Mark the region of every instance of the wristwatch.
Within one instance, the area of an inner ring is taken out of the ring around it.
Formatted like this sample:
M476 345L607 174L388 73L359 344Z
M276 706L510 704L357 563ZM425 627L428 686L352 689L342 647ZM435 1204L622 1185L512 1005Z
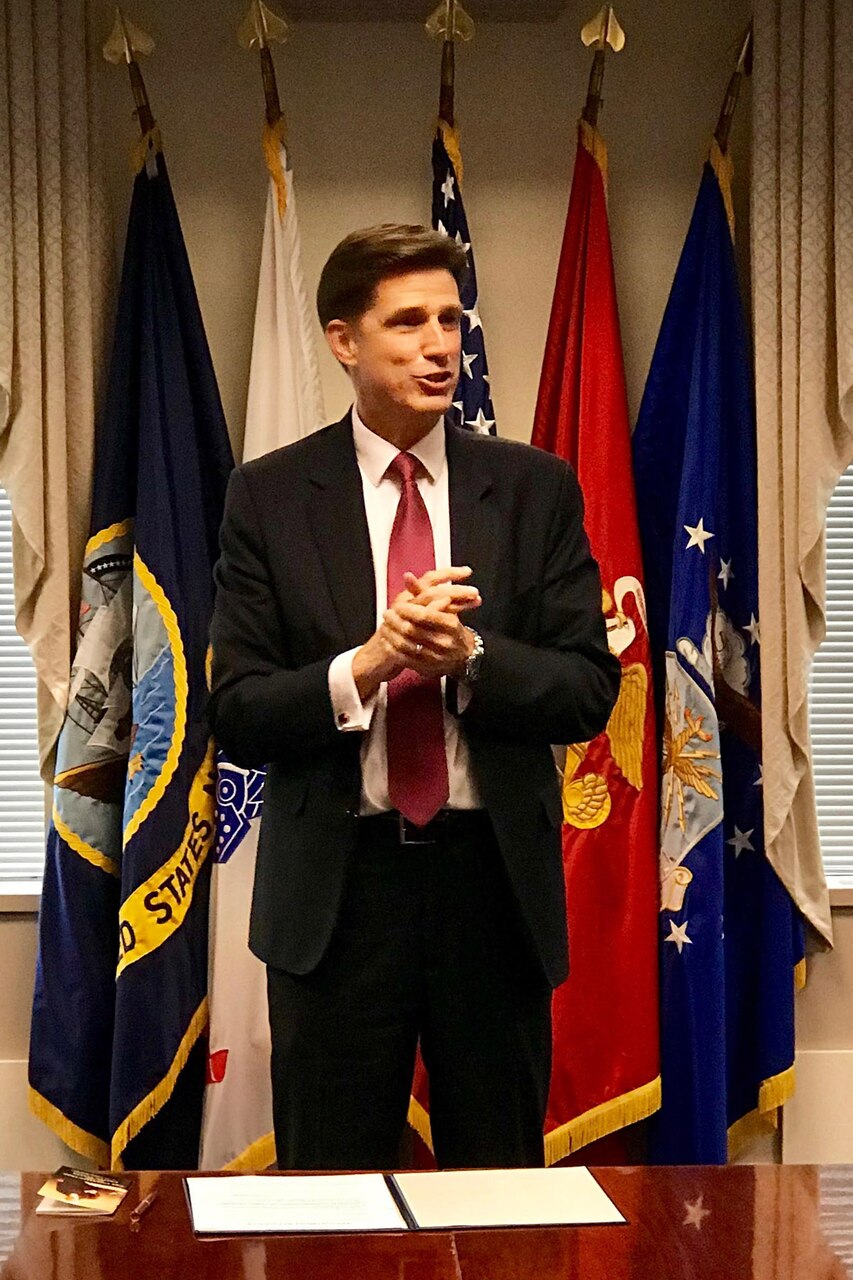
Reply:
M474 648L465 665L463 679L465 683L470 684L476 681L479 676L484 654L484 642L479 633L470 628L474 639Z

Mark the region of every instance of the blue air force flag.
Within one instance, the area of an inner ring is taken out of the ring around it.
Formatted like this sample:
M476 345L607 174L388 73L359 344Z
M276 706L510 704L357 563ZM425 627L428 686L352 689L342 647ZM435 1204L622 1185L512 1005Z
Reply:
M59 748L42 902L30 1056L32 1109L72 1147L102 1164L120 1165L128 1144L165 1104L207 1019L207 900L215 802L214 754L206 723L206 663L218 532L232 459L216 383L165 163L152 143L132 196L107 398L98 434L91 532L85 555L82 600L69 703Z
M462 161L453 162L448 148L458 156L458 143L455 131L440 119L432 150L433 177L432 200L432 227L454 239L465 249L470 268L459 292L464 310L462 321L462 367L460 379L449 416L455 423L484 434L496 434L495 417L492 402L483 328L478 309L478 291L476 273L467 220L462 200L458 172Z
M652 1119L652 1157L664 1163L725 1162L728 1144L760 1113L771 1117L793 1090L795 973L803 956L802 920L764 855L762 795L755 426L751 361L738 284L731 226L730 163L713 144L668 302L634 434L634 460L653 655L662 696L663 756L661 835L661 980L662 1110Z

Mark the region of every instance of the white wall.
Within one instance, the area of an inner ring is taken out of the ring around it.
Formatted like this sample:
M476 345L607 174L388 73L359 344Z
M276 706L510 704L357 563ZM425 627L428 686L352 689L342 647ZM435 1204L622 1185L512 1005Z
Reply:
M577 36L593 7L571 3L556 24L481 24L473 44L458 51L457 106L466 171L464 194L475 248L499 431L522 440L529 437L574 155L576 118L584 101L590 58ZM748 0L621 0L618 13L627 33L626 50L608 62L602 129L610 146L610 215L632 415L636 413L655 338L696 193L701 165L750 8ZM266 177L259 146L263 103L256 57L240 49L233 34L246 6L241 0L175 4L172 0L138 0L131 15L158 43L144 68L152 105L158 116L230 430L240 449ZM437 105L438 53L418 24L303 24L276 57L282 100L288 117L309 290L333 245L353 227L388 219L428 221L430 208L430 139ZM55 1162L43 1129L25 1122L24 1066L35 950L34 918L0 916L0 973L7 976L0 1004L0 1167L44 1166ZM800 998L800 1047L853 1048L853 925L847 915L839 923L839 952L814 962L811 986ZM126 71L102 63L103 136L120 252L130 185L126 154L136 134ZM749 91L747 85L732 140L741 239L746 240ZM324 350L322 369L329 419L347 406L347 382ZM112 23L112 8L104 0L102 40Z

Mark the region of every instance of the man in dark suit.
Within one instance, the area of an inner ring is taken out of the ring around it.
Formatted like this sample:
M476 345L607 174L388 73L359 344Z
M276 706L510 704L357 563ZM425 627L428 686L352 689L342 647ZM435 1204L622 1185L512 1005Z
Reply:
M436 1159L441 1166L540 1165L550 1069L550 996L568 972L559 785L549 743L585 741L603 729L617 694L620 666L608 653L598 572L583 532L581 495L570 467L549 454L444 424L460 371L460 282L466 255L454 241L423 228L385 225L348 236L333 252L320 278L317 308L332 352L351 377L356 404L341 422L235 470L228 490L213 628L212 726L223 749L238 765L268 765L249 943L268 968L275 1138L281 1168L382 1168L396 1165L419 1039L430 1078L430 1112Z

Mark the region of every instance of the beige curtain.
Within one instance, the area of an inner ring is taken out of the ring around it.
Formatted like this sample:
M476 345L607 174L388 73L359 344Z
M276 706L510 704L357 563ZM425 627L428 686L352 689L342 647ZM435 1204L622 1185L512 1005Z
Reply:
M853 14L853 0L755 0L754 18L752 251L756 365L759 478L759 548L763 705L765 825L768 858L806 917L826 942L831 942L831 919L817 831L808 724L807 683L811 660L824 635L826 507L837 480L853 458Z
M104 317L113 253L95 136L93 74L85 46L89 0L0 0L0 417L0 484L8 491L13 511L13 540L17 625L32 654L38 678L39 745L43 774L49 777L53 747L64 715L83 550L87 535L92 464L96 369L102 366Z

